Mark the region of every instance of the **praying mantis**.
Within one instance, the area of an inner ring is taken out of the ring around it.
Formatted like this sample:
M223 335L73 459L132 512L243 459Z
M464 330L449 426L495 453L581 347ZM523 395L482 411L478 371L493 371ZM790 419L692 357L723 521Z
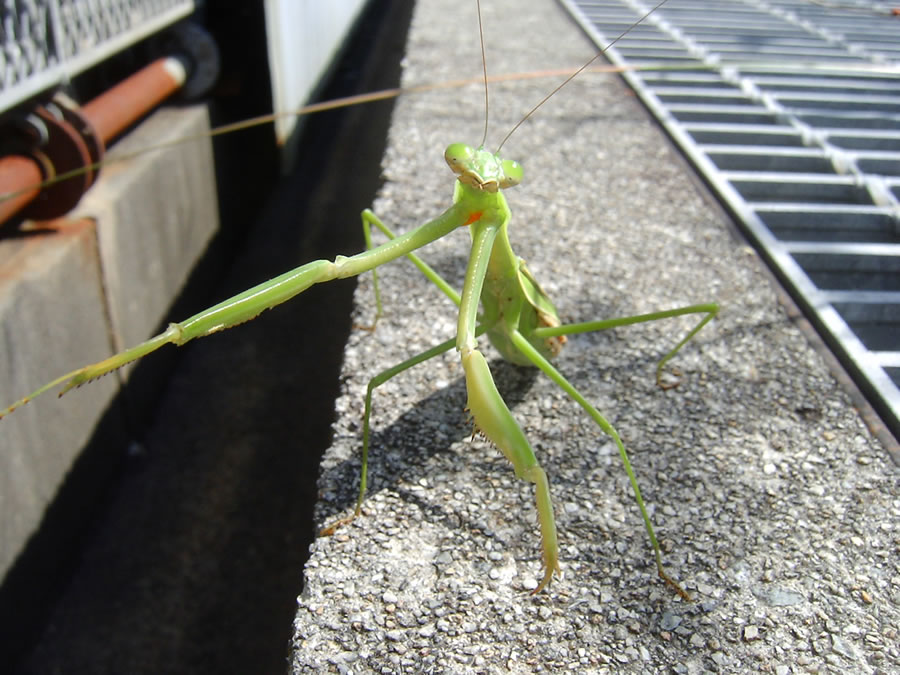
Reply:
M64 393L170 344L180 345L242 323L320 283L365 273L406 255L458 307L457 336L409 358L371 380L364 403L360 489L353 515L331 526L330 530L359 514L366 488L369 441L369 420L374 389L395 375L454 347L459 352L466 379L468 407L476 428L501 450L514 467L516 475L535 486L544 571L535 593L546 588L559 568L559 555L549 480L523 432L497 390L477 338L485 333L504 358L516 364L539 368L587 412L596 425L613 439L623 462L653 548L659 575L684 597L688 596L663 568L660 549L624 445L614 426L550 363L562 350L567 336L685 315L701 315L699 321L657 364L656 379L663 386L663 367L718 313L718 305L709 303L619 318L572 323L562 322L551 299L511 247L509 228L516 223L502 192L517 185L524 175L520 165L482 148L454 142L445 150L444 158L455 176L453 203L444 213L405 234L397 235L371 211L364 211L362 219L368 250L352 256L310 262L239 294L166 329L163 333L113 356L58 377L1 411L0 418L37 396L60 386ZM459 294L415 253L418 249L459 229L469 230L472 242L465 279ZM378 247L372 244L371 229L376 228L389 239Z

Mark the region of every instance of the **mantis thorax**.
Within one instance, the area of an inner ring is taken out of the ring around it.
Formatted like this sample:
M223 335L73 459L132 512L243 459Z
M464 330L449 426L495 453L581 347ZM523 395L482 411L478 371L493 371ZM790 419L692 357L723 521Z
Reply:
M462 143L454 143L447 147L444 156L452 171L458 175L458 181L484 192L496 193L499 189L503 189L517 185L521 182L523 175L523 170L520 164L512 160L504 160L482 147L477 149Z

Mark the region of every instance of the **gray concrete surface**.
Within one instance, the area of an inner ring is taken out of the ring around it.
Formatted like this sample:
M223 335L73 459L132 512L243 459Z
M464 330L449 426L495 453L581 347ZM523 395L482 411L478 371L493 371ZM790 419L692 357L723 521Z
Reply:
M147 338L162 320L219 224L210 142L183 144L106 165L97 184L67 218L56 222L56 229L0 241L0 372L0 406L5 407L42 384L74 368L98 360ZM44 517L44 513L128 372L126 368L86 389L68 394L65 407L58 404L52 394L36 401L3 420L0 445L0 580ZM157 111L117 144L109 158L123 157L139 149L206 132L210 126L205 106Z
M77 223L54 236L4 241L0 246L0 321L3 327L0 343L0 394L5 406L79 363L87 363L111 352L97 251L95 225L90 221ZM38 400L4 420L0 445L0 572L2 578L37 526L59 486L117 388L115 378L107 378L90 397L78 397L69 408L54 411L51 400ZM66 312L69 303L77 304L79 313Z
M580 321L716 300L722 315L677 357L682 386L662 392L653 384L654 365L690 323L664 322L572 338L557 362L562 372L613 421L623 436L665 550L666 565L696 598L685 604L656 578L651 551L614 445L545 377L503 363L488 353L497 381L550 476L561 540L562 574L544 594L528 595L540 577L539 541L531 488L517 480L499 451L470 436L461 368L453 353L403 375L376 391L369 492L362 517L334 536L314 542L296 612L292 672L874 672L900 671L900 587L897 468L861 421L848 396L782 306L759 260L710 204L659 130L615 77L592 75L580 79L547 105L506 144L503 154L524 163L526 181L507 193L513 212L510 238L555 300L565 321ZM355 331L347 350L333 446L323 461L317 519L321 526L351 511L358 485L361 420L365 384L376 372L454 334L455 308L407 263L385 266L380 279L387 313L374 333ZM449 202L453 181L440 155L449 141L479 142L482 122L481 90L471 87L410 96L399 101L383 168L387 181L374 210L402 231L437 215ZM496 73L577 65L592 48L555 3L537 0L483 2L489 70ZM417 8L406 60L405 84L436 82L479 74L475 10L454 0L422 0ZM492 87L490 146L553 84L546 79ZM425 249L426 258L456 286L462 282L468 239L460 232ZM372 321L371 280L366 276L357 288L357 323Z

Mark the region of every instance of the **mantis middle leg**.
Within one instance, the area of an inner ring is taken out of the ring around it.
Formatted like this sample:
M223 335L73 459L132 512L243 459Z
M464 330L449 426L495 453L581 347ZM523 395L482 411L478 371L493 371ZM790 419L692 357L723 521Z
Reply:
M450 350L455 346L455 338L451 338L400 363L379 373L368 382L365 400L363 428L363 441L359 493L354 511L350 516L343 518L320 530L320 535L331 535L340 527L353 521L361 512L361 507L367 488L367 479L368 457L370 442L370 419L372 408L372 398L374 390L397 375L415 366Z
M456 338L451 338L375 375L369 382L367 386L364 409L362 452L359 493L353 514L322 529L319 534L326 535L333 534L335 530L359 516L367 488L368 455L370 446L370 420L372 409L372 401L374 390L397 375L415 366L450 350L456 345ZM411 252L406 254L427 279L433 283L459 307L460 296L443 277L416 254ZM364 236L367 249L374 249L371 234L372 225L376 227L392 241L398 237L371 209L365 209L361 214ZM374 268L372 272L376 303L376 322L383 312L377 277L377 272ZM476 336L484 333L484 328L479 326L476 331Z
M360 487L354 512L350 516L341 519L322 529L319 534L331 535L340 527L351 522L361 513L361 507L367 490L368 464L368 457L370 445L370 420L372 409L372 400L375 389L399 374L415 366L450 350L456 345L456 338L451 338L375 375L368 383L365 399L364 410ZM427 279L433 283L458 306L460 302L459 294L452 288L446 280L415 253L410 252L406 254ZM365 209L361 214L365 242L368 250L375 248L372 241L371 230L373 225L391 240L395 240L398 236L369 209ZM373 268L372 273L376 304L376 322L383 313L377 277L377 271ZM478 336L484 331L480 326L477 332ZM368 328L374 329L374 324Z
M460 295L440 275L415 253L408 253L406 257L413 262L426 278L434 284L458 306L460 305ZM397 237L388 226L383 223L374 212L369 209L364 209L361 214L364 237L367 249L374 249L370 230L373 225L389 238L394 241ZM377 275L377 270L373 269L372 274L376 305L376 312L375 323L383 313Z

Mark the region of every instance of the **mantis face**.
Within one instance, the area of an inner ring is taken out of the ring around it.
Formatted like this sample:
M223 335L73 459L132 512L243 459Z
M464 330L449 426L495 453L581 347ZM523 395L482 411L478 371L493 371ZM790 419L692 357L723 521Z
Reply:
M454 143L447 147L444 156L452 171L459 176L458 181L484 192L495 193L500 189L511 187L520 183L523 176L523 170L520 164L512 160L503 160L498 156L482 148L476 149L462 143Z

